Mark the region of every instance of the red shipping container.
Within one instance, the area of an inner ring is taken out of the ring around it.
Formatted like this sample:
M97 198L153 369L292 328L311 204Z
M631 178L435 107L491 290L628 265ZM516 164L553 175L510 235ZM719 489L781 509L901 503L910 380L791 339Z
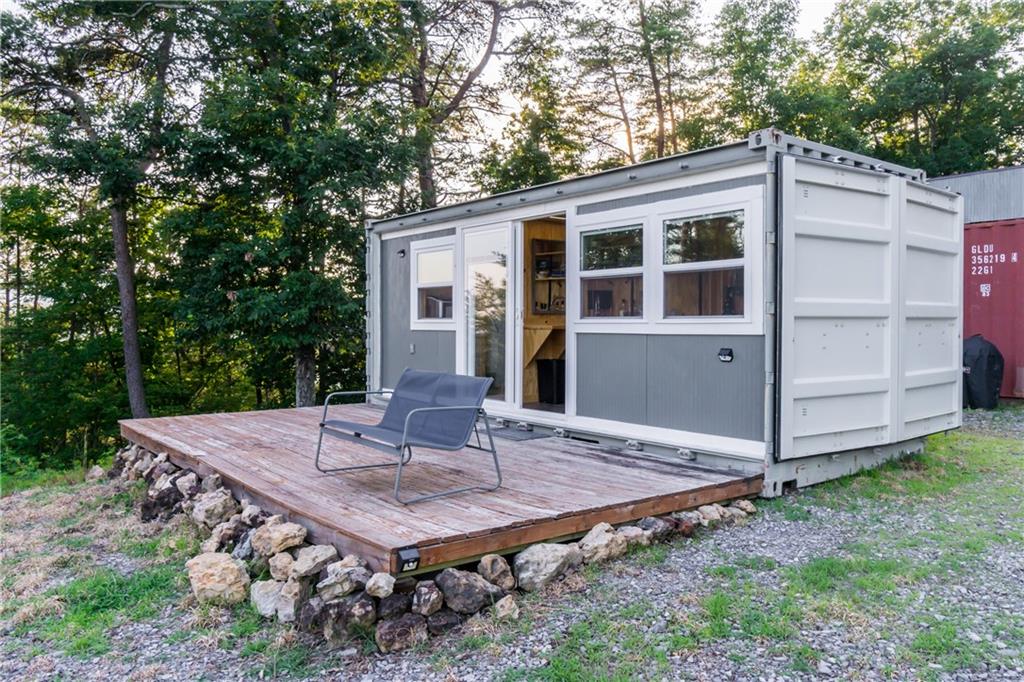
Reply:
M998 347L1006 362L1000 396L1024 398L1024 217L1012 220L965 224L964 339L979 333Z

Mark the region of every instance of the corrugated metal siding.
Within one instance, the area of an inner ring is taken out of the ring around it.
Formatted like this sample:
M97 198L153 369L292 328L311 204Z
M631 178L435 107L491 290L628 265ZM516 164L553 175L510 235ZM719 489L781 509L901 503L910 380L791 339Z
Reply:
M1005 360L1004 376L1000 394L1005 397L1024 398L1024 217L1019 220L969 225L965 231L964 338L980 333L998 347Z
M764 340L763 336L580 334L577 339L577 414L587 416L714 435L760 441L764 439ZM723 363L717 358L720 348L732 348L734 355L733 363Z
M964 197L965 212L964 223L970 223L1012 219L1024 217L1024 165L1009 168L958 175L937 177L929 180L929 184L939 188L945 188L958 193Z
M404 237L381 241L381 293L381 386L394 387L402 371L408 368L442 371L455 373L455 331L410 330L410 272L411 256L409 247L412 241L454 234L454 230L449 229L408 237ZM405 258L400 258L397 252L403 249L407 252ZM414 346L416 352L410 352Z

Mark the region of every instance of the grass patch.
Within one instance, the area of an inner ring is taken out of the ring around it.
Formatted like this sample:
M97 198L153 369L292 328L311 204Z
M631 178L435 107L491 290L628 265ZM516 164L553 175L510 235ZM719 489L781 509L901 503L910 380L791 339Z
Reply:
M670 551L670 546L662 543L658 543L645 546L638 546L633 550L632 554L637 560L640 565L647 567L652 567L660 565L664 563L668 556Z
M949 671L974 668L984 660L984 652L987 647L985 643L970 643L961 637L955 625L950 622L935 622L928 624L915 635L910 645L910 659L917 664L936 664Z
M768 571L773 570L777 567L777 563L773 558L759 555L752 555L750 556L737 558L733 563L738 567L754 571Z
M701 641L711 641L733 637L761 640L784 640L795 635L798 629L795 624L803 617L802 610L794 599L769 591L760 591L753 583L745 582L718 589L701 599L701 612L695 634Z
M311 672L310 649L304 645L298 644L277 645L271 644L264 648L262 653L264 657L264 663L259 673L261 678L269 677L300 678L309 676Z
M181 574L179 567L172 565L164 565L138 571L126 577L110 569L101 569L92 574L75 580L48 593L60 600L64 607L61 615L48 617L35 624L43 638L56 643L72 655L90 656L104 653L109 650L106 631L120 619L142 620L155 616L159 606L169 601L178 593ZM33 623L26 623L18 628L23 632L32 627Z
M652 613L650 604L634 604L616 613L591 613L582 621L571 626L552 654L547 665L541 668L511 670L506 673L505 679L546 681L589 680L627 681L656 674L664 674L668 669L668 657L666 651L692 647L693 641L674 634L649 636L641 625L649 622Z
M863 500L884 500L899 504L912 504L923 499L943 499L963 490L969 484L1010 474L1019 475L1024 471L1024 459L1020 455L1024 447L1014 440L959 432L929 436L925 452L850 476L822 484L808 491L808 496L819 502L840 506L856 505ZM1011 501L1019 492L1019 486L1008 486L1005 492L1008 496L1004 501ZM990 488L984 493L991 498L995 490Z

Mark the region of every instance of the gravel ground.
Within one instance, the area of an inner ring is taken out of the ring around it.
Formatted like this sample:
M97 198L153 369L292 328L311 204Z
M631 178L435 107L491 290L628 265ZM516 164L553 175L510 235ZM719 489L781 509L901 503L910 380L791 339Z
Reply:
M571 575L545 593L522 598L523 617L513 625L477 618L422 650L387 656L368 654L362 641L345 650L326 650L321 640L275 625L251 625L240 612L197 607L179 580L178 593L147 618L118 617L104 631L110 651L96 655L67 653L63 642L42 638L43 620L3 613L1 679L155 680L280 678L357 680L630 679L764 680L851 679L1024 680L1024 409L1010 408L993 413L965 412L965 433L931 441L928 456L893 467L760 504L760 512L747 524L706 532ZM72 523L60 511L89 489L80 487L43 505L33 492L0 499L4 528L4 602L34 603L90 565L106 565L121 575L161 564L125 548L169 534L156 528L131 529L124 506L87 503L92 513ZM72 553L76 559L42 563L45 578L29 580L23 562L68 544L68 535L88 534L94 544ZM105 483L90 493L96 501L120 494ZM12 545L18 542L32 550L32 558Z
M997 410L963 410L963 426L965 430L976 433L1008 438L1024 439L1024 400L1016 400L1012 401L1004 401Z

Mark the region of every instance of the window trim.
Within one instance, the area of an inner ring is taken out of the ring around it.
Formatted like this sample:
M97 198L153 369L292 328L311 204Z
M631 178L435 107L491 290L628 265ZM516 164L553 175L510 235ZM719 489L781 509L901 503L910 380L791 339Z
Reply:
M588 324L606 322L613 320L617 323L626 324L644 322L646 318L647 302L646 268L648 257L646 216L633 221L612 221L600 225L581 227L577 232L578 255L577 274L579 282L576 287L578 292L575 315L577 323ZM582 280L637 276L641 277L642 292L640 304L644 313L639 316L620 317L616 316L604 316L588 317L583 314ZM586 270L582 267L585 255L583 242L586 235L597 233L611 233L639 229L641 236L641 265L635 266Z
M744 321L748 319L747 293L750 289L748 282L747 271L749 263L747 258L749 233L747 226L749 211L744 205L733 208L722 208L714 210L692 210L675 213L670 216L659 215L658 224L659 253L658 257L659 299L660 306L657 312L659 320L667 322L698 320L719 322L732 321ZM665 275L671 273L734 269L743 267L744 293L744 313L740 315L665 315ZM671 220L681 220L735 212L742 212L743 226L743 257L723 259L666 264L665 259L666 246L665 223Z
M736 333L752 328L757 333L763 333L760 308L763 297L761 275L763 232L763 195L761 186L739 190L728 190L710 195L690 197L667 204L650 216L657 228L656 260L652 269L657 305L652 316L653 323L659 326L684 328L696 325L701 328L693 333L706 333L704 327L719 333L736 328ZM692 218L742 210L744 254L740 258L672 264L664 264L664 221ZM665 275L669 273L727 269L743 267L744 301L744 315L666 316L665 311Z
M764 331L764 292L765 186L757 185L615 209L585 216L571 215L566 229L571 251L567 275L570 279L567 322L571 333L613 333L665 335L762 335ZM582 317L582 280L597 273L604 275L610 271L582 271L581 234L618 226L643 225L644 241L644 268L629 268L624 274L635 274L642 269L644 279L643 306L644 316L640 318L598 317ZM744 210L744 258L664 266L662 224L665 219L697 216L732 210ZM744 271L744 314L740 316L688 316L668 317L664 315L664 278L666 272L685 270L688 265L691 270L742 267Z
M436 330L455 331L455 312L456 289L455 284L458 267L456 256L455 241L455 235L411 241L407 252L410 259L409 299L410 305L410 329L422 331L429 330ZM444 287L451 287L452 293L452 318L419 318L419 292L420 288ZM420 253L450 251L452 255L452 271L450 280L418 283L418 258Z

